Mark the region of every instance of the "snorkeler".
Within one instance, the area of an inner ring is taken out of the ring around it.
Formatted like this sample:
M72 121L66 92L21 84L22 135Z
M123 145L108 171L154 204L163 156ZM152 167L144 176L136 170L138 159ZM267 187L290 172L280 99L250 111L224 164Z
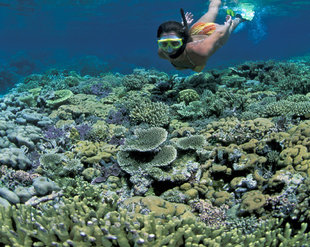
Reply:
M182 18L183 22L169 21L161 24L158 29L157 33L158 43L158 54L161 58L169 60L172 65L178 70L191 69L197 72L201 72L204 68L208 59L222 46L226 43L230 35L240 23L244 21L240 15L236 15L234 21L231 16L227 15L224 25L215 24L214 22L218 14L219 8L221 4L221 0L210 0L209 11L205 14L189 29L188 26L193 21L191 13L186 13L181 9Z

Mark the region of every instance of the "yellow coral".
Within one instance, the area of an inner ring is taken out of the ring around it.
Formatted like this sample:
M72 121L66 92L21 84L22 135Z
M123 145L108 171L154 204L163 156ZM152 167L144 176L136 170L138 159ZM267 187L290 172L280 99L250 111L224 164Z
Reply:
M156 217L164 219L168 216L176 216L183 219L193 217L191 218L195 218L195 217L191 212L191 210L189 206L183 204L173 203L167 201L159 197L155 196L151 196L143 197L136 196L125 200L124 203L125 208L130 209L135 213L135 217L142 213L146 209Z
M80 158L82 162L88 163L92 164L97 163L102 159L106 162L109 162L111 157L115 157L116 154L119 149L116 146L108 144L104 142L99 142L95 143L88 141L79 141L73 150L77 158Z

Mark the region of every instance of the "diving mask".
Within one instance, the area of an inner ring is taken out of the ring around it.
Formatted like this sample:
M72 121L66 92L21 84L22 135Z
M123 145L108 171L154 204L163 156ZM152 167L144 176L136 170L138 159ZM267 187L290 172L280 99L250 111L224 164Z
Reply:
M163 38L158 40L158 47L164 51L171 53L173 51L178 49L183 45L183 41L182 38L179 38L175 36L176 37L167 38Z

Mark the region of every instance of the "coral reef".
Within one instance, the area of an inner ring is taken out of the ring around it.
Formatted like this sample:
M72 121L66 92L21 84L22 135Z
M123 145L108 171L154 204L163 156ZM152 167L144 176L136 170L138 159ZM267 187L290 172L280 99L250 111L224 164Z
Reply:
M308 246L310 241L308 221L310 217L310 121L309 64L304 62L289 62L264 61L245 63L222 70L214 70L185 77L163 73L155 70L136 69L129 75L102 73L85 65L83 75L67 70L51 69L43 74L29 75L9 93L0 98L0 246L196 246Z

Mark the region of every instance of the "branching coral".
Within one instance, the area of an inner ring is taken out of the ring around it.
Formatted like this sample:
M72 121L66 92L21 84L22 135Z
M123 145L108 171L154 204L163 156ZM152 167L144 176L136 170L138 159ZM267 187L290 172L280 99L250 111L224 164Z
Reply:
M152 126L159 126L157 127L163 126L168 124L170 119L169 115L170 111L169 106L161 102L145 102L145 104L138 105L133 108L130 112L130 118L136 123L147 123L151 125Z

